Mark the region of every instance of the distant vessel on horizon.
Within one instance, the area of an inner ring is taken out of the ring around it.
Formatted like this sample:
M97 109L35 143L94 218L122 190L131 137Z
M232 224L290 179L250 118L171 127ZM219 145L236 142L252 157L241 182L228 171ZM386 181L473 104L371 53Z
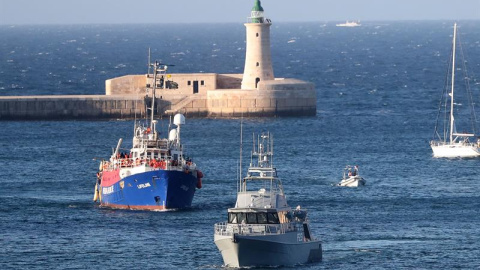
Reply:
M457 105L454 100L455 80L455 61L456 47L457 25L455 22L454 27L451 60L451 80L450 85L447 84L442 93L442 99L439 106L434 134L434 138L430 143L434 157L444 157L448 158L465 157L476 157L480 156L480 138L475 142L470 142L469 138L474 138L476 133L476 120L475 111L468 82L466 83L469 100L469 104L472 116L471 123L473 129L473 133L461 132L463 133L458 133L455 125L454 110L454 106ZM461 69L465 72L463 78L468 81L468 77L464 68ZM439 126L443 124L442 134L439 134ZM442 114L446 117L441 121L439 116ZM450 92L446 93L448 88L450 88ZM451 104L447 104L449 100ZM448 108L450 111L448 114Z
M348 21L348 20L344 23L336 24L337 27L356 27L361 26L360 21Z

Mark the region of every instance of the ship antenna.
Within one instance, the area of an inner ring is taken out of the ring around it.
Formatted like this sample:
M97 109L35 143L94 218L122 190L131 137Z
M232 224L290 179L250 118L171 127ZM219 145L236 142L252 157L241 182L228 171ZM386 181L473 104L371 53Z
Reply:
M253 131L252 136L252 150L251 155L250 166L253 166L253 157L256 152L255 147L255 134Z
M255 147L255 133L252 133L252 146L253 152L251 153L255 153L256 152Z
M168 128L168 132L170 132L172 123L172 115L170 115L169 123Z
M137 100L135 102L134 108L135 106L134 110L135 114L134 112L134 124L135 122L134 127L134 133L136 128L137 114L137 105L138 97L138 93L136 94Z
M259 167L261 164L262 155L262 151L264 151L263 146L261 149L260 147L261 143L260 142L260 134L257 134L257 147L258 151L257 158L257 163Z
M150 128L153 132L153 120L154 116L155 100L157 80L157 61L154 66L154 85L152 91L152 96L151 111Z
M150 76L151 62L151 51L149 46L148 51L148 65L147 78L151 77Z
M269 131L269 135L271 146L270 153L271 151L270 156L270 160L271 158L270 163L271 167L273 167L273 136Z
M240 180L239 171L239 162L237 161L236 178L237 176ZM237 193L240 189L240 181L237 181Z
M239 185L241 188L242 174L242 159L243 141L243 115L242 113L241 121L240 138L240 154L239 171Z

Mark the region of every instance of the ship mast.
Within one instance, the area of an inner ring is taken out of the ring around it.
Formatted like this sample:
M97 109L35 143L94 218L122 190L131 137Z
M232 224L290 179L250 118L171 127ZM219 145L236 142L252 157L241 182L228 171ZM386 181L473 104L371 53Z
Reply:
M450 114L450 143L453 143L453 139L454 119L453 111L454 109L454 89L455 69L455 64L456 44L456 31L457 25L455 22L454 27L453 41L452 62L452 73L451 90L450 97L451 95Z
M157 74L158 62L155 62L154 67L154 85L152 89L152 96L151 111L150 128L152 131L153 129L153 120L154 116L155 100L156 91L157 79Z
M168 65L164 65L158 61L153 62L155 63L150 63L150 54L149 56L149 71L151 67L153 71L153 84L154 84L152 88L152 100L150 108L151 110L150 117L150 121L149 125L151 130L154 131L155 125L154 127L155 121L154 122L155 109L156 91L157 87L162 88L164 88L164 84L165 76L167 68ZM146 76L150 77L150 73Z

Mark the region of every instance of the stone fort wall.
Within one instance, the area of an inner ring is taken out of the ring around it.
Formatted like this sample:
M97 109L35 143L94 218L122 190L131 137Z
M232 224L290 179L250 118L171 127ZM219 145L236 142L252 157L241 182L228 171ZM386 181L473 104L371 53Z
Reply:
M162 89L157 92L157 115L169 116L179 112L191 117L236 117L243 116L247 117L266 116L314 116L316 112L316 92L313 84L299 80L291 79L278 79L260 82L257 89L245 90L240 89L242 74L226 74L198 73L196 74L173 74L169 79L178 83L178 89ZM106 81L106 95L33 96L8 96L0 97L0 120L57 120L80 119L132 119L144 114L144 106L145 86L149 80L146 75L128 75ZM198 91L194 91L193 84L196 80L198 84Z

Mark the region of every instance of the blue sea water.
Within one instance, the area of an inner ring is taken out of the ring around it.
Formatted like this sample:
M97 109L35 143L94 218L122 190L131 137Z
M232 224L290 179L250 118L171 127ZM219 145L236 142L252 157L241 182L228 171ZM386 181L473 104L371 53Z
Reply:
M453 22L425 21L421 22L363 22L359 28L340 28L331 23L274 23L272 27L272 57L276 77L291 77L315 82L317 91L317 115L313 117L244 119L245 158L248 154L252 132L272 131L275 143L275 162L291 205L309 209L312 231L323 240L324 262L294 267L301 269L480 269L480 192L478 159L434 159L427 142L432 138L438 104L442 90L450 52ZM202 189L197 191L192 209L172 212L151 212L108 210L96 207L92 201L98 158L107 158L120 137L131 147L133 121L68 121L0 122L0 269L222 269L222 259L213 242L213 223L226 220L226 209L234 205L239 151L240 119L188 119L181 133L188 152L205 173ZM104 80L121 75L145 73L149 46L154 57L175 65L171 72L197 72L242 73L245 50L245 32L243 24L167 24L163 25L0 26L0 95L104 94ZM459 22L462 44L468 60L469 74L480 76L480 25L475 21ZM343 166L357 164L368 185L357 190L332 186L340 180ZM479 102L478 82L472 77L475 101Z

